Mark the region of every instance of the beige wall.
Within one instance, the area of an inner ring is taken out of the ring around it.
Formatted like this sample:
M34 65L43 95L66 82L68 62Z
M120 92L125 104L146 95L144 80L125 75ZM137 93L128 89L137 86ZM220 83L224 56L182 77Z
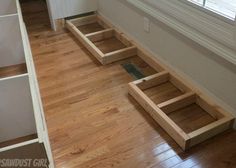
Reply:
M114 24L122 29L126 33L134 38L140 43L141 43L153 53L165 61L175 69L187 77L195 83L201 88L216 98L218 102L219 102L227 108L236 116L236 66L228 62L211 52L207 50L176 32L170 28L150 17L123 0L99 0L99 13L106 17L108 19ZM143 29L143 16L149 17L151 23L150 32L146 33Z

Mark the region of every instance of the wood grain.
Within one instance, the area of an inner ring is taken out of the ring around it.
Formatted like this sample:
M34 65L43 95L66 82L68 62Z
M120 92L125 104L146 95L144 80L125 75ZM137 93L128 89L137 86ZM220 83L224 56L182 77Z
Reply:
M20 75L26 73L27 73L27 68L25 63L21 64L15 65L4 67L0 67L0 78L4 78L13 76Z
M103 30L105 29L103 26L96 22L94 23L93 23L85 25L79 26L77 27L83 34L87 34Z
M102 52L106 54L107 53L108 53L118 50L126 48L126 46L120 41L116 38L114 37L100 41L94 43Z
M159 104L163 102L167 101L178 96L182 95L183 93L170 82L167 82L160 85L155 86L151 88L144 90L144 92L155 104Z
M47 17L46 9L42 1L35 1L24 4L23 11L29 32L38 77L48 126L50 139L52 146L56 167L85 168L147 168L151 167L156 168L162 167L166 168L175 167L188 168L199 165L203 167L213 168L218 167L223 168L236 167L236 131L227 132L193 148L187 152L183 152L173 140L153 120L134 99L127 95L127 83L133 80L119 64L125 61L135 63L148 75L153 74L151 68L138 58L134 58L118 62L114 64L103 66L69 33L65 30L58 32L52 32Z
M21 137L11 140L4 142L0 142L0 148L3 148L4 147L13 145L27 141L32 140L37 138L37 134L31 134L33 135L29 135L27 136Z

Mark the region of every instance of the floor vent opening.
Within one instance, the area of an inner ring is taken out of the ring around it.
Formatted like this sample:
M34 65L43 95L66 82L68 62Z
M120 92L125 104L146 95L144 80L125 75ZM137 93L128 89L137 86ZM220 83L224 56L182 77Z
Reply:
M145 76L135 64L129 63L125 63L121 64L124 69L134 78L137 79L141 79L145 77Z

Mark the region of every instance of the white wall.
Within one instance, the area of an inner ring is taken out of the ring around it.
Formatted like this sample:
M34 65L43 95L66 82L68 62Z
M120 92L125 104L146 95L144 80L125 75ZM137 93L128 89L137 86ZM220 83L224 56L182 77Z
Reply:
M236 115L236 66L230 63L190 40L181 35L167 26L148 16L125 1L121 0L99 0L98 7L98 12L108 19L114 24L122 29L126 33L136 39L140 43L147 48L161 59L165 61L175 69L187 77L201 87L212 94L221 101L226 104L228 109ZM143 16L149 17L151 21L150 33L146 33L143 29Z

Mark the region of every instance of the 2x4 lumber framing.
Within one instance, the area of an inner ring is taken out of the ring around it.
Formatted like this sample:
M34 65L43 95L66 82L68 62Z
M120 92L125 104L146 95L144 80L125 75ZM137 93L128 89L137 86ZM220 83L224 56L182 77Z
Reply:
M103 64L107 64L123 59L131 57L136 55L137 53L137 48L134 46L130 46L132 47L129 47L122 49L111 52L104 55L103 60Z
M116 33L115 35L117 39L118 39L124 44L127 46L131 46L132 45L137 46L133 44L133 42L128 36L118 29L103 17L102 16L98 14L97 16L99 20L101 20L107 24L107 26L114 29Z
M210 107L214 110L214 108L202 99L201 99L193 92L188 92L182 95L157 105L149 98L147 96L140 88L145 88L151 86L155 86L156 84L152 82L147 85L146 80L148 81L159 78L165 74L168 76L168 72L163 72L162 72L161 76L157 74L129 83L129 92L137 101L152 117L175 141L185 150L218 134L232 127L233 122L235 117L224 116L224 117L213 122L199 129L188 134L186 133L166 115L170 113L194 103L196 103L198 99L201 100L201 104L204 104L204 110L208 111ZM215 112L218 113L222 113L216 109ZM205 105L208 105L207 110ZM168 78L164 79L168 81ZM144 83L146 85L140 85ZM161 81L156 81L159 82Z
M193 146L210 138L218 134L231 128L232 128L233 123L234 121L234 117L225 117L212 123L208 125L190 133L187 135L189 136L191 140L189 142L186 147L188 148Z
M70 20L71 23L75 26L76 26L76 27L85 25L95 23L97 21L97 17L95 13L94 15L91 15L79 18L73 19Z
M147 77L136 81L133 83L136 84L141 90L145 90L155 86L159 85L168 81L169 77L169 73L167 71L163 71L163 72L158 73Z
M137 55L140 57L153 68L161 73L159 73L143 79L130 83L128 87L130 93L142 106L162 127L184 150L209 138L231 127L234 119L232 115L213 105L211 99L203 94L200 90L190 83L186 82L186 79L180 76L168 66L153 55L141 46L133 41L121 32L99 15L93 15L84 18L72 20L73 24L69 21L67 23L68 27L75 35L97 59L104 64L110 63L130 56ZM196 103L217 120L210 124L197 130L187 134L166 115L178 109L191 104ZM169 81L185 94L182 95L157 105L152 100L146 96L142 90L167 82ZM114 36L128 47L126 48L105 54L102 53L92 42L100 41L113 36ZM85 35L78 30L76 26L88 24L95 22L101 22L111 28L109 29ZM201 98L197 97L201 94Z
M186 142L189 142L190 138L182 129L178 126L161 110L138 88L135 84L131 83L130 82L128 86L129 92L142 106L152 117L174 140L184 149L186 148Z
M194 103L195 103L196 99L196 96L194 92L189 92L187 93L186 93L175 98L169 100L165 102L158 104L157 106L163 111L167 114L169 114L181 108L185 107Z
M104 40L110 38L114 36L114 30L110 28L111 29L108 29L92 33L84 35L92 42L95 42Z
M141 58L153 68L161 73L150 76L143 79L138 80L129 84L129 92L142 106L162 127L168 133L169 133L184 150L201 142L227 129L232 127L232 125L234 118L230 113L226 112L220 108L211 103L212 99L205 95L196 87L191 83L185 81L189 81L178 74L167 65L160 60L151 53L145 49L140 45L127 36L125 39L129 39L129 42L124 41L123 43L127 45L131 44L137 47L137 55ZM182 107L192 104L192 103L196 103L213 117L219 119L212 123L189 134L187 134L170 119L162 110L164 110L167 114L172 112ZM185 94L170 100L157 105L150 99L141 91L162 83L169 81L168 80ZM122 42L123 33L119 31L116 27L111 24L102 16L98 15L98 18L106 22L108 26L112 28L119 33L116 37ZM202 102L198 100L198 95L201 95ZM159 79L161 75L162 79Z
M101 62L103 62L102 59L102 58L104 55L94 44L79 31L76 26L71 23L71 21L66 21L66 26L79 40L96 58Z
M169 72L173 78L171 80L172 83L176 86L183 91L187 92L191 91L195 93L196 95L200 95L201 99L203 99L203 100L217 109L217 114L219 111L220 115L219 113L220 117L222 114L230 118L234 116L220 107L215 105L214 100L210 97L204 93L198 88L187 78L183 76L181 76L175 71L167 65L162 61L155 56L150 52L137 43L133 41L133 43L136 47L137 45L137 55L144 60L153 68L158 71L164 70ZM184 85L183 82L179 83L175 82L177 78L178 81L184 81ZM133 39L129 37L131 40Z
M207 102L210 104L215 104L212 102L215 102L213 98L207 95L200 89L196 86L192 80L188 78L184 75L180 73L176 72L176 70L175 70L160 57L158 57L151 52L135 41L135 39L130 36L126 34L126 38L130 40L131 41L133 45L137 47L137 55L141 58L154 69L158 72L165 71L167 71L173 76L180 81L184 81L184 85L188 88L185 88L189 91L192 91L196 93L196 95L201 95L201 99L202 98ZM99 19L104 21L108 26L112 28L116 31L122 33L119 29L118 29L112 24L111 24L109 20L103 16L101 16L98 12L97 16ZM233 115L230 113L218 107L217 107L220 112L226 116L232 117Z
M96 15L91 15L93 16L88 16L76 19L66 21L66 25L67 27L79 40L103 65L106 64L110 63L123 59L137 55L137 48L130 43L128 39L127 40L124 34L117 32L113 29L111 28L96 32L87 34L83 34L77 27L77 26L82 25L84 25L98 21L103 22L103 21L99 19ZM108 53L104 54L100 49L95 46L94 42L96 42L111 38L114 37L121 41L126 47L126 48L118 50ZM102 23L105 24L105 23L106 22Z

